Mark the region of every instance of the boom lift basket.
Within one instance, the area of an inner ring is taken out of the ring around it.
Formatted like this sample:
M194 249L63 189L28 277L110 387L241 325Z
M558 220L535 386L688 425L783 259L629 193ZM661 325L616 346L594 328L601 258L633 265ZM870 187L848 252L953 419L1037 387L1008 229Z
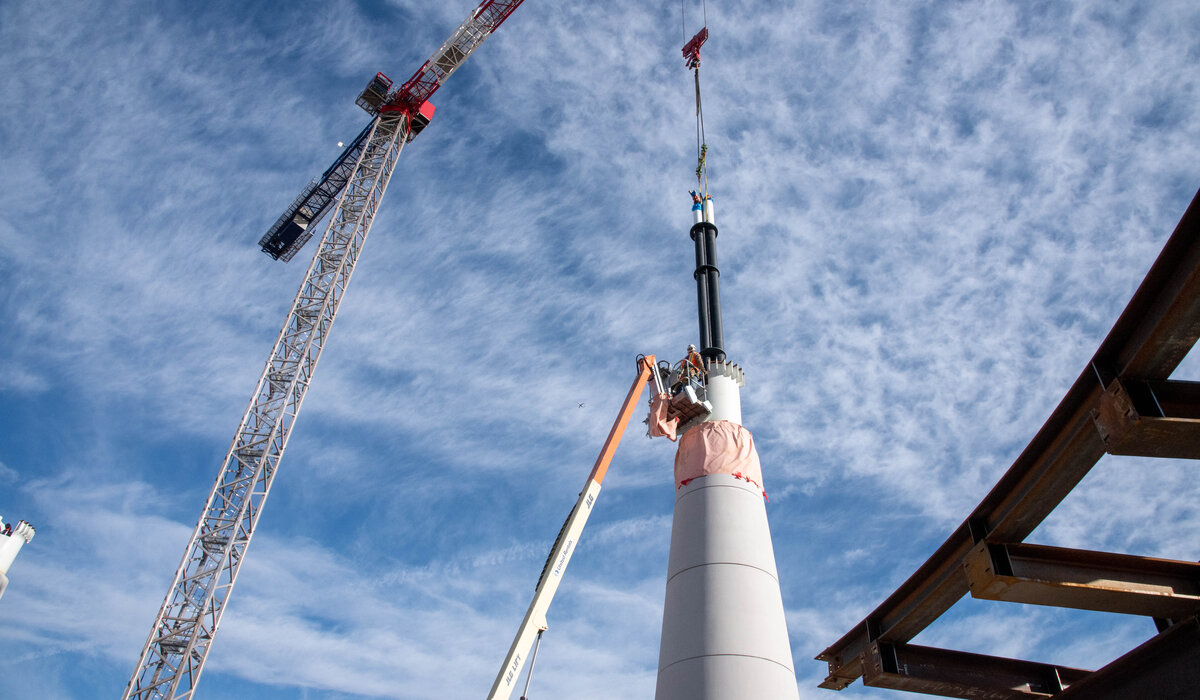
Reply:
M667 377L667 382L671 396L668 416L679 419L678 428L680 434L694 424L704 421L712 411L712 405L707 399L707 392L703 372L687 374L684 371L684 361L680 361L671 370Z

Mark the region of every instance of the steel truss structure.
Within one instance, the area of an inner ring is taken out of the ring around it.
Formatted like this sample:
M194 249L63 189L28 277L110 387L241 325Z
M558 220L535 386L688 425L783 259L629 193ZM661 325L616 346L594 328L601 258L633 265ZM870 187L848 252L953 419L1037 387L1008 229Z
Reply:
M259 243L263 251L275 259L289 262L295 254L313 235L307 228L321 219L328 206L335 201L348 182L362 154L368 135L374 126L373 122L368 124L343 152L335 162L319 177L310 182L261 239Z
M124 699L191 698L206 658L302 402L363 245L409 131L409 118L405 112L395 111L378 115L370 128L365 144L343 191L228 452L184 556L142 652L140 662L123 695Z
M465 60L521 5L524 0L484 0L464 23L445 41L426 63L388 99L391 104L403 103L414 107L429 99L445 80L462 65Z
M841 690L861 676L865 685L951 697L999 699L1018 698L1193 698L1200 679L1200 564L1035 545L1023 542L1105 454L1200 459L1200 382L1170 380L1170 375L1200 338L1200 195L1199 191L1149 272L1092 359L1035 437L988 495L930 558L874 611L816 658L828 662L829 674L820 687ZM907 644L968 593L975 598L1147 616L1154 619L1159 634L1103 668L1093 671Z

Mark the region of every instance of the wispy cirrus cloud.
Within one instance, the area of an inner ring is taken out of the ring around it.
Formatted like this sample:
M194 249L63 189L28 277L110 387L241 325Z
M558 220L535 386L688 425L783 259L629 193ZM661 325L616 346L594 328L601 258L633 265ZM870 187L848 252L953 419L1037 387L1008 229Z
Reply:
M1196 10L1188 4L996 3L853 8L825 2L768 2L711 10L702 77L713 192L716 196L728 351L748 372L743 411L764 458L771 519L802 697L819 697L815 656L916 568L1009 466L1095 351L1197 188ZM485 690L530 596L541 563L631 380L637 351L672 359L695 335L687 192L695 155L692 83L677 53L686 36L675 10L626 2L602 6L526 3L437 96L435 122L405 152L335 326L204 680L229 695L301 692L311 696L456 697ZM351 106L355 92L377 69L403 80L465 15L469 6L302 4L287 9L92 7L62 2L0 9L3 84L0 250L0 381L10 426L0 439L5 516L37 519L39 537L20 557L0 612L0 637L29 651L0 681L50 697L76 697L123 684L303 270L303 254L288 267L266 260L253 243L306 180L322 170L367 118ZM534 687L551 697L647 695L653 683L670 509L670 447L642 439L633 424L559 600ZM1033 538L1049 544L1194 559L1185 535L1200 527L1183 464L1104 459ZM1120 647L1043 633L1051 613L976 608L967 600L929 639L951 647L1100 664ZM1015 642L978 632L996 626L1027 631ZM104 665L90 680L63 668ZM1121 643L1141 633L1119 625Z

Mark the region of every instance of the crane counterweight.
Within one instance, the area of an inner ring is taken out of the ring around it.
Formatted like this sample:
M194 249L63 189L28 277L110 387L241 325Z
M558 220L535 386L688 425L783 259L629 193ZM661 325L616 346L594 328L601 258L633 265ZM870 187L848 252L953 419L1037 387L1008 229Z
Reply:
M322 219L329 206L334 203L350 178L355 166L363 152L367 137L374 122L370 122L323 174L309 183L260 240L259 244L264 253L277 260L290 261L297 251L310 240L313 234L310 229Z
M397 113L402 113L409 119L409 128L407 138L410 142L429 124L435 111L435 106L427 100L414 107L408 104L396 105L388 104L380 108L380 114Z

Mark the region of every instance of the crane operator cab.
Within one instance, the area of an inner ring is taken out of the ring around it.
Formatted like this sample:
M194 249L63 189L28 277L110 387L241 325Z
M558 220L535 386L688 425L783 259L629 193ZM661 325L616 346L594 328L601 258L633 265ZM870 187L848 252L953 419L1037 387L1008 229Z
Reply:
M373 115L378 113L381 106L386 99L393 83L387 76L380 72L373 77L356 101L356 105Z

